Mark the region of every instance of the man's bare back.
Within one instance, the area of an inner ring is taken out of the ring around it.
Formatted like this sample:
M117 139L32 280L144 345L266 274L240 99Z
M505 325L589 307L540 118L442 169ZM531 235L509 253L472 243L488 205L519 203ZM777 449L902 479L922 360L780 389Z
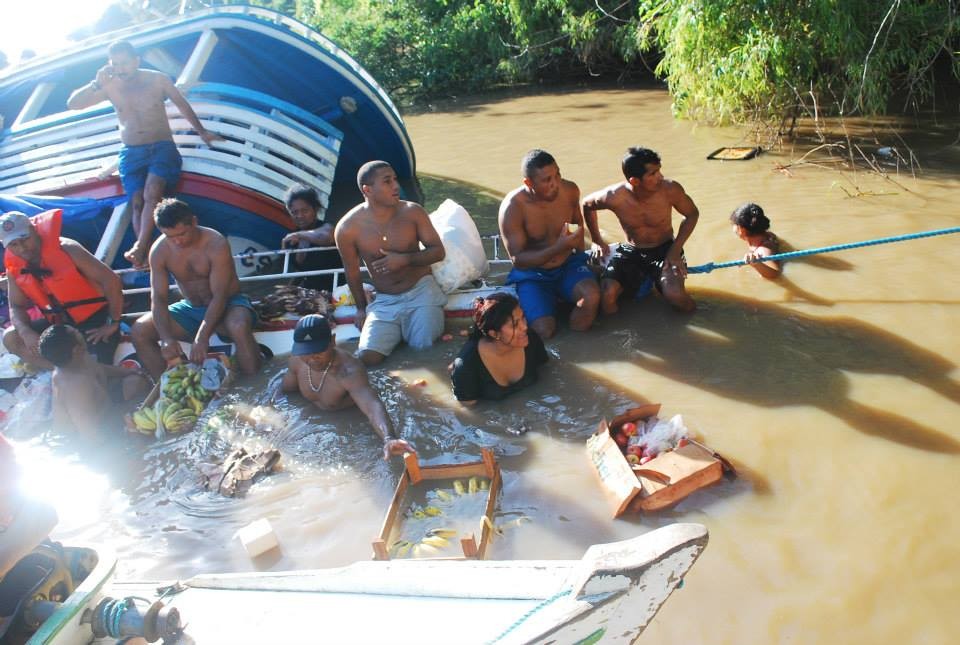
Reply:
M584 245L582 229L572 232L567 230L566 224L581 226L582 222L579 205L580 191L574 182L561 178L556 197L550 201L534 196L526 186L519 187L508 194L502 202L499 216L501 233L510 254L518 268L535 268L552 269L564 263L568 258L572 249L583 251ZM579 237L578 241L571 238L571 244L563 246L539 262L528 264L522 256L518 264L517 257L523 252L539 252L553 247L561 236L565 238Z
M187 248L180 248L165 236L157 240L154 251L159 269L164 269L172 275L178 284L181 295L195 306L205 306L209 304L213 296L211 276L215 260L227 256L231 261L229 243L218 231L198 225L199 239ZM228 279L224 287L228 298L240 292L239 280L235 272Z
M391 253L413 253L420 250L421 235L424 219L429 224L429 218L422 206L413 202L400 200L389 217L378 216L367 204L361 204L352 209L337 226L338 245L350 246L367 267L371 280L379 293L399 294L409 290L424 276L430 273L430 265L399 267L394 268L388 260Z

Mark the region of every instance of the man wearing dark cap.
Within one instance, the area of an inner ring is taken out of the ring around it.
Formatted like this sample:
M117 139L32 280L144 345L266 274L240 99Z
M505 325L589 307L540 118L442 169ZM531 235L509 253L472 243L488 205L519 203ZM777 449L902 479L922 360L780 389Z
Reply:
M30 218L14 210L0 216L0 241L4 248L4 260L12 325L3 333L3 344L9 351L35 367L52 370L52 364L38 354L39 334L51 324L71 324L81 331L101 363L112 364L114 351L119 339L119 323L123 306L122 284L117 275L76 241L60 237L62 214L61 210L50 210ZM44 315L32 321L28 312L34 305Z
M327 317L321 314L312 314L304 317L298 322L294 334L294 341L286 372L281 383L281 389L286 392L298 391L307 399L322 410L334 411L356 405L366 416L375 430L384 440L383 451L384 459L409 452L415 453L414 448L406 441L400 438L388 416L382 401L370 385L365 367L356 357L335 347L335 343Z

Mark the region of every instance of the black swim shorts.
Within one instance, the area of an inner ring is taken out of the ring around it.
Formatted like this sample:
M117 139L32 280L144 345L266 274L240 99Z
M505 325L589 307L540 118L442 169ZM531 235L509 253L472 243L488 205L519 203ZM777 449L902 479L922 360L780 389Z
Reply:
M647 248L639 248L629 244L622 243L617 246L602 274L600 279L612 279L620 283L626 293L631 294L637 291L648 277L659 291L663 292L660 280L665 258L673 244L674 240L669 240L658 246Z

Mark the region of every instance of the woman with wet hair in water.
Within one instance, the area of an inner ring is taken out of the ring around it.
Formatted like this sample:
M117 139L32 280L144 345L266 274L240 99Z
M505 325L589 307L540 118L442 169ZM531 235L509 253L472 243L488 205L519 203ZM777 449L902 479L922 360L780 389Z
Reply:
M498 292L484 298L477 298L474 304L473 323L468 341L450 367L455 396L463 405L472 405L481 399L498 400L537 381L539 367L549 359L541 337L527 323L517 298L507 292Z
M749 249L743 259L763 277L769 279L773 279L779 277L782 271L782 262L775 260L764 261L764 258L779 253L780 247L780 242L776 235L769 231L770 222L759 205L752 203L746 203L734 210L730 217L736 235L747 243Z

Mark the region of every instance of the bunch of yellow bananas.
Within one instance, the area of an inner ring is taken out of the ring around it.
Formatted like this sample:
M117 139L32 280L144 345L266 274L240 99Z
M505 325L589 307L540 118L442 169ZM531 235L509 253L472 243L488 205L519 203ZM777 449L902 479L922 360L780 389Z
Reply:
M157 428L156 412L153 407L144 407L133 412L132 417L136 430L142 434L149 435L153 435Z
M177 434L191 429L197 420L199 412L195 411L192 407L186 406L181 402L171 401L168 399L161 399L157 406L157 414L162 421L165 429L170 433Z

